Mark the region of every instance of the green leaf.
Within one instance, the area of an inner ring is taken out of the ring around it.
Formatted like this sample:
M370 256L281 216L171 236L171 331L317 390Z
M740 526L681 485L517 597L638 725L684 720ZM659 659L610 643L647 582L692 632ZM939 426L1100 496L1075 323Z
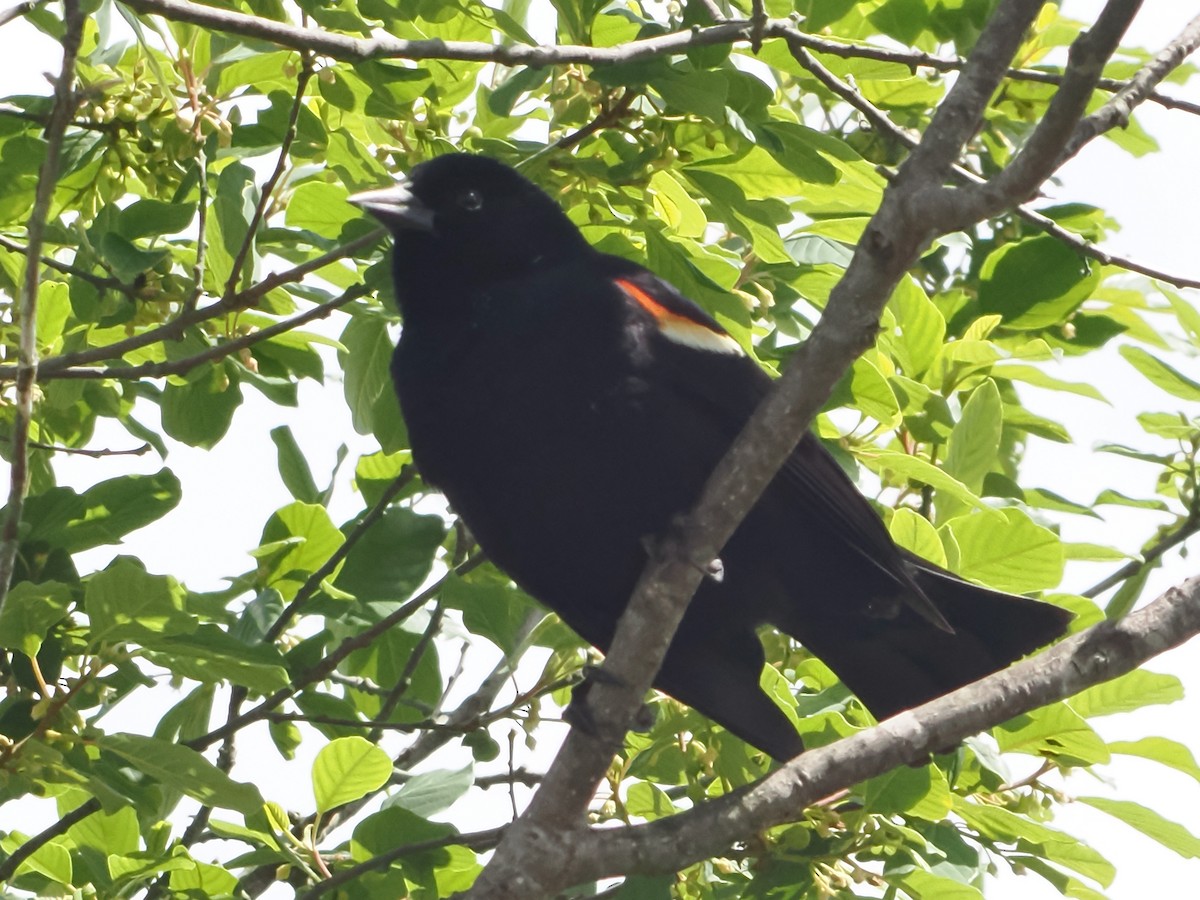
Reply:
M430 572L435 555L445 535L445 522L440 516L415 514L410 508L394 506L388 509L358 541L349 553L336 580L336 587L353 595L360 601L397 601L406 599L420 586Z
M964 405L962 413L949 438L945 470L974 493L981 493L984 477L997 462L1003 426L1002 404L998 388L993 380L988 377L978 385Z
M477 634L490 640L510 656L517 651L517 634L532 607L527 597L504 576L491 569L485 568L472 573L466 578L452 577L443 588L443 600L448 606L462 611L464 624L472 634Z
M382 787L392 774L392 765L388 754L362 737L352 736L333 740L318 753L312 768L312 782L318 813L322 815L339 806L362 798Z
M1042 235L1021 241L1004 245L990 255L984 263L980 274L979 305L983 314L1001 314L1006 328L1029 330L1048 328L1064 322L1098 285L1102 274L1099 266L1091 266L1073 250L1054 237ZM1037 278L1031 279L1030 272L1037 272Z
M296 501L276 511L266 523L260 543L265 548L276 544L284 548L280 554L263 563L262 583L277 590L287 600L291 600L308 577L323 565L344 541L344 536L333 523L323 506ZM328 577L331 582L337 577L338 568Z
M920 457L898 451L871 448L859 451L856 455L868 468L882 475L888 473L893 476L926 484L946 493L965 504L975 507L994 517L998 512L988 506L968 488L948 473Z
M91 576L87 581L84 598L84 609L91 623L91 639L93 643L126 640L153 643L157 638L189 633L196 628L196 620L185 612L186 589L172 577L151 575L135 559L119 556L107 569Z
M195 205L182 202L168 202L142 197L121 210L117 216L116 227L120 234L129 240L145 237L176 234L185 230L191 223L196 214Z
M437 840L455 834L455 828L450 825L431 822L399 806L388 806L362 820L355 828L350 843L350 854L356 862L364 862L402 846L429 840ZM414 860L406 858L410 863Z
M1020 715L992 729L1000 750L1004 752L1015 751L1084 764L1109 762L1110 756L1108 748L1087 722L1077 713L1065 704L1060 702Z
M958 574L1003 591L1018 593L1054 588L1061 582L1065 561L1061 543L1053 532L1035 523L1022 510L1008 507L998 511L1001 516L968 515L950 520L943 527L951 532L959 550Z
M278 469L285 486L296 500L309 504L321 503L321 493L316 484L306 460L290 428L284 424L271 430L270 435L277 448Z
M725 73L717 71L701 71L683 72L669 70L649 81L649 86L659 94L668 105L678 111L695 113L717 123L724 123L726 102L729 89L729 81Z
M38 496L29 497L25 510L25 519L29 529L26 541L44 542L72 553L119 542L126 534L152 523L176 507L182 495L181 483L170 469L163 469L152 475L128 475L102 481L80 494L68 488L54 488Z
M52 883L66 887L72 884L73 872L70 848L67 842L61 838L54 838L41 845L18 866L14 874L36 873L49 879ZM30 836L18 831L12 831L0 840L0 847L9 855L31 840Z
M1150 736L1134 741L1120 741L1110 742L1108 746L1110 751L1117 754L1135 756L1154 761L1188 775L1200 783L1200 767L1191 751L1186 745L1164 737Z
M446 810L467 793L474 783L474 763L470 762L460 769L439 769L410 776L402 785L399 790L385 801L384 808L400 806L419 816L426 818Z
M354 429L361 434L371 434L374 421L373 406L383 392L391 389L390 362L394 347L383 320L374 316L359 315L351 318L339 339L346 349L337 355L344 372L344 393L351 412Z
M937 356L943 344L946 330L946 322L941 312L924 291L910 276L901 280L889 301L888 308L895 317L897 333L895 337L898 355L905 372L909 377L917 379L927 370Z
M980 805L958 797L954 797L954 812L961 816L968 826L987 840L1017 844L1018 848L1060 863L1106 886L1110 884L1115 874L1114 866L1095 850L1067 834L1000 807Z
M184 856L189 865L172 869L168 882L172 891L184 896L216 897L232 896L239 882L236 876L219 866L193 860Z
M360 213L345 200L350 193L343 185L320 182L308 182L297 188L288 204L286 212L286 222L290 227L308 230L327 238L337 238L347 222L360 218Z
M944 567L947 563L944 547L934 526L924 517L909 508L901 507L894 512L889 523L889 531L894 541L900 546L936 564Z
M664 791L655 784L645 781L638 781L629 785L626 790L625 808L628 813L651 821L672 815L676 811L673 803ZM668 892L661 896L670 896Z
M218 296L224 293L225 285L233 270L233 263L243 244L249 237L249 224L258 198L254 171L243 163L233 162L222 169L217 179L216 189L212 196L207 221L207 246L204 284L209 291ZM252 274L252 266L243 266L241 282L245 284Z
M1183 826L1165 818L1158 813L1132 801L1095 797L1077 797L1076 801L1104 811L1185 858L1200 858L1200 839Z
M850 405L873 418L887 429L899 423L901 416L899 403L888 381L868 357L864 356L855 360L850 369L837 385L829 402L830 406Z
M866 782L863 787L864 807L869 812L882 815L893 815L902 814L936 822L946 818L952 806L950 788L944 774L934 766L918 767L900 767Z
M102 235L97 249L117 278L126 283L131 283L139 276L156 266L170 254L168 248L160 248L153 250L143 250L113 230Z
M36 657L50 628L65 616L72 599L70 586L58 582L51 581L42 583L21 582L14 585L9 591L0 612L0 647L21 651L30 658Z
M242 401L240 385L230 377L230 364L225 361L205 366L201 377L183 384L169 382L163 392L161 403L162 427L168 435L190 446L210 449L223 438L229 428L235 411Z
M247 815L257 812L265 802L254 785L236 782L196 751L178 744L133 734L112 734L98 736L94 741L102 751L120 756L138 771L206 805L235 810Z
M655 213L673 229L676 233L686 237L701 238L707 226L707 220L701 207L687 192L681 183L665 170L659 170L650 179L650 195L654 205Z
M153 650L147 651L146 657L174 673L202 682L218 684L228 681L248 688L262 694L268 694L288 685L289 677L282 657L273 645L247 646L234 639L225 631L214 625L201 624L193 634L176 636L156 641Z
M1066 702L1081 716L1089 718L1131 711L1150 705L1172 703L1182 699L1184 694L1182 682L1175 676L1136 669L1112 680L1089 687Z
M984 896L976 887L919 868L915 868L901 874L885 874L886 882L900 888L907 895L915 900L984 900Z
M1192 401L1200 401L1200 383L1184 375L1171 366L1139 347L1124 344L1118 349L1121 355L1155 386L1181 399Z

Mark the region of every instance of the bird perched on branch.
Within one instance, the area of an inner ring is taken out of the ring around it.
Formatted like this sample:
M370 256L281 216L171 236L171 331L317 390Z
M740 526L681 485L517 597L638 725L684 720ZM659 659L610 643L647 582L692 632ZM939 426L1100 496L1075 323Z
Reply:
M488 158L454 153L422 163L401 183L350 199L385 224L395 237L394 279L403 328L391 367L417 464L426 480L441 489L493 562L591 644L606 650L646 558L646 538L661 535L695 502L706 479L770 387L770 379L713 318L650 270L594 249L553 200L514 169ZM1071 615L1058 607L972 585L896 546L876 513L816 438L807 433L722 552L723 578L703 581L674 638L654 685L780 761L802 752L802 742L786 716L759 687L764 653L755 629L766 622L796 639L830 666L876 717L881 719L992 673L1063 634Z

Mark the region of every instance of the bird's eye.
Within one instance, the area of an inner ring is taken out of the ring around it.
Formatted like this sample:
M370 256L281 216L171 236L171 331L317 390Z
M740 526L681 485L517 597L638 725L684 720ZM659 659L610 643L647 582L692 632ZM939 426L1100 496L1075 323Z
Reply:
M474 189L466 189L460 193L457 198L457 202L460 207L470 212L474 212L480 210L483 205L483 199L481 193Z

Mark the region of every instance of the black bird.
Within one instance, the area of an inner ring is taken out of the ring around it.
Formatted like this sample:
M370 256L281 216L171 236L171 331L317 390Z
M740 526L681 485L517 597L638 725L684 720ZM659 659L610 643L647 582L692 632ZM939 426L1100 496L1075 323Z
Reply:
M770 386L770 379L711 317L664 280L633 262L596 251L551 198L509 166L484 157L453 153L417 165L408 179L392 187L356 195L351 201L383 222L395 236L394 280L403 326L391 368L417 463L425 479L442 490L493 562L591 644L606 650L646 557L645 538L661 535L694 503L705 480ZM758 686L765 655L755 629L766 622L796 639L823 660L880 720L992 673L1063 634L1071 615L1055 606L974 586L897 547L874 511L815 437L808 433L722 552L724 579L704 581L683 620L654 684L780 761L804 749L791 723Z

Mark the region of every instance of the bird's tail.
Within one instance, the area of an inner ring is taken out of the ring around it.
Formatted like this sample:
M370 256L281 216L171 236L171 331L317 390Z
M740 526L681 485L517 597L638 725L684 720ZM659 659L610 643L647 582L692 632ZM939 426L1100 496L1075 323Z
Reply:
M926 561L910 557L914 580L955 630L950 634L905 608L895 619L871 622L850 640L844 631L828 642L821 640L821 633L806 635L805 644L824 660L879 720L928 701L1002 669L1063 635L1073 615L1069 611L1048 603L998 592L966 582Z

